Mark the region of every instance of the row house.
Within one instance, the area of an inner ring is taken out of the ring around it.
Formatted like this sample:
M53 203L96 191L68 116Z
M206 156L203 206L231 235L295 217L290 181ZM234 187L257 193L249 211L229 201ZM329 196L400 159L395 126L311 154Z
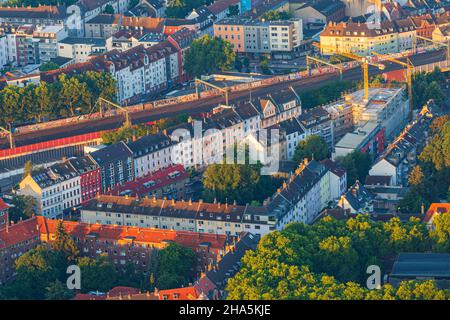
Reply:
M185 231L234 236L238 236L243 232L249 232L260 236L274 230L275 222L271 214L269 214L266 207L246 205L245 206L223 203L206 203L201 200L197 202L183 200L179 201L166 199L122 197L101 195L85 204L81 210L81 221L87 223L93 223L161 229L166 230Z
M266 96L259 98L251 102L261 115L261 127L266 128L285 120L299 116L302 112L302 110L300 98L294 88L290 87L289 88L275 93L271 93Z
M112 195L137 197L142 198L146 196L151 197L163 198L179 200L182 199L188 199L188 195L191 193L189 187L190 183L189 178L189 174L182 165L178 164L174 165L170 165L167 167L147 174L141 177L137 178L133 181L127 182L112 189L108 194Z
M133 153L135 174L136 179L142 177L148 174L170 166L172 162L173 143L169 137L160 133L161 134L148 135L127 144L129 148Z
M121 141L121 142L107 146L91 153L89 155L94 162L99 166L100 170L102 193L106 192L118 185L125 183L125 182L134 180L134 162L133 153L125 143Z
M108 6L112 7L115 13L121 14L127 12L130 0L78 0L76 3L68 8L69 9L73 8L79 11L83 20L83 22L87 22L96 17L100 14L103 13Z
M306 110L299 116L297 118L301 125L304 131L307 136L312 135L317 135L323 138L327 144L330 151L333 150L333 142L334 140L333 123L329 114L323 107L320 106Z
M196 261L192 276L196 277L205 272L212 266L216 265L220 258L233 248L235 244L223 235L187 232L179 231L107 225L94 225L70 221L62 221L62 225L65 231L71 236L79 250L81 256L95 258L102 254L106 254L109 260L113 263L117 270L121 270L127 263L133 263L146 276L152 251L163 249L171 243L175 243L192 249L196 255ZM13 279L16 274L15 265L15 260L25 253L35 248L39 245L50 245L55 239L59 220L51 220L38 216L0 229L0 285L4 284Z
M81 21L80 11L73 12L62 6L52 6L40 5L36 7L12 7L4 6L0 7L0 23L6 23L20 25L52 26L60 26L64 28L64 30L72 35L79 35L82 31L82 24L78 25L72 22Z
M81 203L80 174L67 162L53 165L46 169L41 169L34 171L23 179L19 184L18 194L23 195L30 196L35 199L35 209L37 214L45 217L52 218L60 217L63 213L72 209Z
M388 21L384 21L377 23L373 22L367 23L349 21L340 23L330 22L320 34L321 53L325 55L333 54L337 52L349 52L364 56L371 55L373 51L382 54L395 53L399 52L398 43L398 32L393 22Z
M337 163L329 159L323 159L320 163L326 167L329 171L330 177L330 188L331 200L336 200L340 198L347 190L347 171Z
M417 158L428 140L428 132L432 117L430 113L421 113L419 118L405 128L403 132L387 147L385 151L377 160L369 171L369 175L374 176L384 176L391 177L391 183L395 186L406 186L407 184L408 174L417 163Z
M15 260L30 250L35 248L40 242L40 237L38 228L36 228L36 217L20 222L16 224L7 225L0 227L0 285L3 285L12 280L16 273L15 266Z
M264 206L267 206L270 213L274 215L276 222L276 230L282 230L288 224L292 222L301 222L310 224L316 219L320 211L326 207L331 199L330 175L326 167L315 161L308 162L306 158L288 178L272 197L268 199L264 202Z
M76 170L80 177L80 184L81 202L85 202L91 199L101 192L102 188L100 172L100 168L98 164L94 162L92 158L88 156L84 156L76 158L70 159L68 161L72 167Z
M63 226L65 230L74 240L82 256L95 258L102 254L106 254L108 258L119 270L127 264L132 263L145 275L148 270L152 250L159 250L165 248L172 242L191 249L196 253L195 276L207 270L209 265L215 265L221 257L232 244L225 235L221 235L168 230L162 230L138 227L111 225L94 225L78 222L64 221ZM38 231L41 242L50 244L54 241L58 220L48 220L42 217L35 217Z

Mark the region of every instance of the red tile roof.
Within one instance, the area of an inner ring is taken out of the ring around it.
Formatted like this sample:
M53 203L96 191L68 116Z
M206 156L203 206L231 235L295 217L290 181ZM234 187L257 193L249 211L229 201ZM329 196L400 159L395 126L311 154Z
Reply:
M0 198L0 211L4 211L8 209L10 207L3 201L4 200Z
M209 11L216 15L228 9L230 6L235 5L239 3L239 0L218 0L216 1L207 7Z
M174 242L184 246L194 248L199 246L203 243L210 243L211 248L221 249L226 246L227 237L224 235L219 235L203 233L146 228L95 224L91 224L69 221L64 221L64 228L71 236L82 239L86 237L95 235L99 239L110 240L133 241L134 243L151 244L163 244L166 242ZM58 220L51 220L38 216L38 224L42 236L54 234L57 226Z
M428 223L433 217L436 213L443 213L450 212L450 203L432 203L429 208L425 216L424 221L426 223Z
M189 173L185 170L183 166L179 164L173 165L150 174L138 179L134 181L127 182L115 188L108 193L111 195L120 195L120 193L127 190L131 190L133 192L129 196L137 196L141 197L146 194L147 194L153 190L156 190L176 182L185 180L189 177ZM145 187L144 184L153 180L155 184L151 186ZM172 178L168 175L178 171L180 174Z
M140 292L140 290L136 288L131 287L119 286L111 289L108 293L108 297L113 297L122 295L128 295L139 294Z
M180 288L165 290L160 290L159 293L159 299L162 300L197 300L200 294L196 289L196 288L192 286L190 287Z
M29 219L10 226L7 228L3 226L0 230L0 249L3 249L21 243L25 241L34 239L40 235L37 228L37 224L38 218L34 216L34 218Z

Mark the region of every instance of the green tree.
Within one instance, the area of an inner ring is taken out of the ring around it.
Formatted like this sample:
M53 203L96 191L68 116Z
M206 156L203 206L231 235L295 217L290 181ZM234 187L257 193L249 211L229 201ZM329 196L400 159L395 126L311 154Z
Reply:
M271 10L266 12L261 16L261 19L263 19L267 21L287 20L289 20L292 16L289 12L281 11Z
M235 61L235 53L231 44L218 37L210 37L208 34L198 39L194 40L190 47L186 52L185 61L185 67L187 72L191 75L197 77L214 72L219 70L224 71L229 70L232 68Z
M228 17L232 17L237 16L241 13L239 11L239 6L237 5L231 5L230 7L229 5L229 10Z
M113 7L112 6L108 4L105 8L103 12L105 14L115 14L115 11Z
M57 69L61 68L60 67L59 65L53 62L46 62L42 64L41 65L39 68L40 71L43 72L49 71Z
M328 157L329 153L327 144L323 138L317 135L310 135L304 140L300 141L296 147L294 154L293 160L295 163L299 163L303 161L303 159L308 158L309 161L313 159L319 161L324 159Z
M166 289L180 287L188 284L194 275L194 269L196 261L196 256L193 250L175 243L171 243L159 253L158 270L158 274L156 280L156 287L159 289Z
M51 245L52 249L63 254L65 258L69 261L73 261L78 257L79 251L74 241L70 235L66 232L64 228L63 221L58 221L55 232L55 238Z
M364 181L371 167L372 161L372 156L368 153L364 153L358 150L356 150L342 157L337 157L335 161L347 170L347 181L348 185L353 185L357 180Z
M9 210L9 220L16 222L21 220L25 220L30 218L34 215L36 202L34 198L30 196L18 195L14 195L12 199L12 205Z
M45 299L48 300L67 300L71 299L74 295L74 292L68 289L67 286L60 281L56 280L52 282L45 288Z
M27 177L27 176L32 174L33 168L33 162L32 164L31 160L30 160L26 161L26 162L24 166L24 171L22 176L23 178Z
M82 257L78 259L78 266L80 267L81 275L81 291L85 293L92 291L106 292L115 286L118 280L118 274L114 266L108 259L107 255L103 254L94 259L87 257Z

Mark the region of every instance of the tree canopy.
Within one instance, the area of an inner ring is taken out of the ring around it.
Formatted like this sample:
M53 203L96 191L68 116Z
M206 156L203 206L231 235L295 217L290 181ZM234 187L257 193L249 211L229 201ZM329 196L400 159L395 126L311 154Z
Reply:
M449 298L448 293L438 289L433 281L418 283L413 281L403 282L397 289L388 284L378 290L368 290L365 286L368 275L365 271L369 265L379 265L383 273L391 264L396 255L401 252L422 252L429 251L442 252L448 249L450 225L445 222L439 223L439 232L429 232L419 220L413 218L403 224L397 217L387 222L377 222L370 220L368 215L359 215L346 221L327 217L312 225L297 223L289 224L282 232L276 231L264 236L255 251L248 251L242 260L242 268L227 284L228 299L304 299L308 300L323 299L443 299ZM450 214L443 214L443 219L450 220Z
M450 121L447 116L442 116L433 120L430 127L432 135L430 141L424 148L418 157L418 163L411 171L409 177L409 190L400 203L400 211L408 213L415 212L420 212L422 206L427 207L433 202L438 202L448 198L448 191L450 187L450 155L448 151L450 148Z
M335 158L337 163L338 163L347 170L347 181L348 185L353 185L357 180L361 181L365 181L365 179L371 167L372 163L372 156L368 153L364 153L358 150L356 150L344 156Z
M198 76L209 74L218 70L223 71L229 70L234 66L235 60L235 53L231 44L231 43L217 37L210 37L208 34L202 37L193 41L189 49L187 49L185 59L185 69L191 76L200 77Z
M328 157L329 153L328 146L323 138L317 135L310 135L304 140L300 141L296 147L294 154L293 160L296 164L302 162L304 158L308 158L308 160L312 160L314 157L314 160L320 161Z
M42 82L37 85L31 83L24 87L9 85L0 91L0 125L5 125L11 123L15 125L20 125L25 123L46 121L76 115L89 113L99 97L114 101L116 98L116 87L114 78L108 73L104 73L89 71L80 75L72 76L60 75L57 81L50 83Z

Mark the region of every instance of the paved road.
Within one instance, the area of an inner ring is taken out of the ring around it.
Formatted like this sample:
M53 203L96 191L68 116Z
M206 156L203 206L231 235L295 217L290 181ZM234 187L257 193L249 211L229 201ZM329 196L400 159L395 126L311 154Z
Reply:
M48 129L30 133L18 134L15 138L16 146L21 146L61 138L97 131L119 128L123 122L123 115L94 120L88 123L83 123L62 127ZM131 114L131 119L133 124L138 124L156 120L161 118L175 116L183 113L188 114L196 114L208 111L220 103L224 103L224 97L212 97L190 102L169 106L159 109L145 110ZM253 97L259 96L278 91L289 86L294 86L297 90L302 91L318 88L329 82L337 79L337 74L326 74L319 76L289 81L255 89L252 93ZM411 60L414 65L421 65L439 61L445 60L445 51L436 51L411 57ZM359 67L346 71L343 76L344 80L362 80L362 75L361 68ZM384 71L379 70L375 67L370 67L369 72L371 76L384 72L402 69L400 65L388 62ZM235 92L230 94L230 102L236 102L249 99L249 91L243 91L241 92ZM8 143L7 139L0 139L0 149L8 148Z

